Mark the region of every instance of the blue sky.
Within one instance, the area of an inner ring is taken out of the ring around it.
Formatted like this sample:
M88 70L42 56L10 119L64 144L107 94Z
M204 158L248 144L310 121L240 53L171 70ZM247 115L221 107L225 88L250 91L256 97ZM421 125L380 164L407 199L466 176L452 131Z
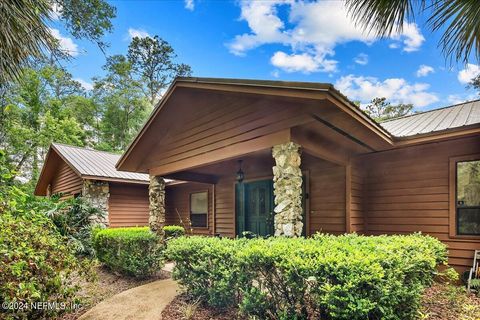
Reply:
M461 64L452 66L445 60L437 46L439 34L432 34L425 26L421 16L416 23L408 23L402 33L385 39L376 39L357 28L348 16L341 1L308 2L285 0L257 1L210 1L206 0L152 1L110 1L117 9L117 16L113 22L115 30L104 38L110 45L106 55L125 54L132 35L158 35L168 41L178 53L178 61L192 65L193 76L326 82L333 83L337 88L351 99L366 103L374 97L385 97L393 103L413 103L416 109L420 111L478 98L476 92L465 88L468 80L480 72L478 61L473 60L467 65ZM91 87L92 77L103 75L102 66L105 62L105 55L92 43L72 39L58 23L53 23L54 34L61 39L61 43L73 53L74 57L63 65L87 88Z

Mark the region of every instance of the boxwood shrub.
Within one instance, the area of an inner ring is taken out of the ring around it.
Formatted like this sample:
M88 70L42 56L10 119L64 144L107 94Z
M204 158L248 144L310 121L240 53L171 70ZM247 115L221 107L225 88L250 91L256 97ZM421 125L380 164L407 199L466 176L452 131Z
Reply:
M175 225L170 225L162 227L165 234L165 238L167 239L179 237L185 235L185 230L183 227Z
M433 281L437 265L446 262L446 246L432 237L419 235L366 237L352 234L340 236L318 235L308 239L275 238L243 240L218 239L195 237L173 239L166 253L177 265L173 275L190 294L208 304L218 306L225 306L238 303L242 313L249 317L266 319L415 319L423 289Z
M152 275L161 269L163 262L163 245L157 235L150 231L148 227L129 227L127 228L115 228L96 230L93 235L93 245L98 259L114 271L127 275L138 277L146 277Z

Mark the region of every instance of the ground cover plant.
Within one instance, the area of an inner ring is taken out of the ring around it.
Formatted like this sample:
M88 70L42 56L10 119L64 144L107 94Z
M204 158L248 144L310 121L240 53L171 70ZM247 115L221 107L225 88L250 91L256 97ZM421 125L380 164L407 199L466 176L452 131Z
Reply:
M407 236L387 236L367 237L355 235L332 236L328 235L317 235L311 239L295 238L279 238L240 240L194 237L172 239L167 249L167 257L177 263L173 275L192 297L210 306L223 307L239 306L240 313L246 316L266 319L414 319L418 313L423 290L433 282L437 265L446 262L446 247L433 237L416 234Z
M116 228L95 230L93 236L93 246L95 250L97 258L112 270L126 275L138 277L147 277L152 275L160 270L163 264L163 257L164 245L157 235L150 231L149 227L130 227L128 228Z

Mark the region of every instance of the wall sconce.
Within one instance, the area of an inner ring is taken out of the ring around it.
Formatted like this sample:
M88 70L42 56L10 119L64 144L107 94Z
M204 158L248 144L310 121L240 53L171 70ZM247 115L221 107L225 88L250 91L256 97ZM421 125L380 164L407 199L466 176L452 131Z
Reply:
M241 183L244 179L244 172L242 170L242 160L238 160L239 169L236 173L236 178L237 182Z

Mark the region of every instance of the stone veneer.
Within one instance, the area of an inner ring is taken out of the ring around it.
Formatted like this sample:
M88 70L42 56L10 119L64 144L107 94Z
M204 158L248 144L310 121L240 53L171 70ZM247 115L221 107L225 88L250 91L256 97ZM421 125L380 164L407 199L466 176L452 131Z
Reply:
M165 224L165 216L166 212L165 207L165 182L163 178L158 176L150 176L149 195L149 207L150 211L149 222L150 229L154 232L163 237L164 233L163 228Z
M301 146L292 142L283 144L272 147L272 154L276 164L273 168L274 194L275 202L275 206L274 210L275 214L274 220L275 230L275 236L289 236L287 237L301 236L303 227L302 202L302 173L300 168L301 160Z
M85 180L83 186L82 197L94 207L99 209L102 214L91 218L91 222L94 224L101 224L108 227L109 223L108 215L109 203L109 183L104 181L90 180Z

